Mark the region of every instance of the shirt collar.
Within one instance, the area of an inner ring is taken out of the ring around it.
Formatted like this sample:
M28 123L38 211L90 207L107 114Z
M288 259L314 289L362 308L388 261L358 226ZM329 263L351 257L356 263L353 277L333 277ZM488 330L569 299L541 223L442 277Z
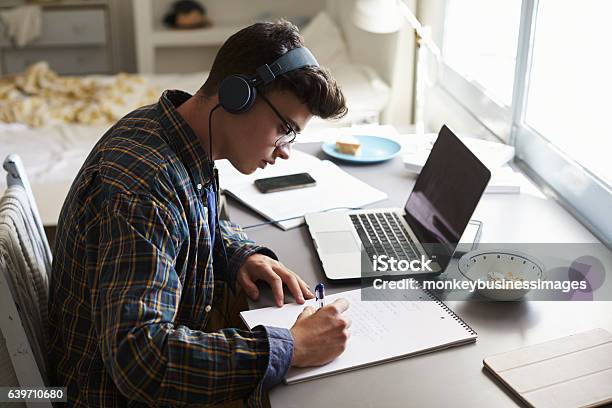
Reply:
M200 190L202 186L210 182L213 176L210 169L206 153L203 149L197 136L193 130L178 112L177 108L192 96L185 92L177 90L165 90L161 96L158 105L160 112L160 122L164 131L164 135L172 149L179 155L182 162L190 173L195 186Z

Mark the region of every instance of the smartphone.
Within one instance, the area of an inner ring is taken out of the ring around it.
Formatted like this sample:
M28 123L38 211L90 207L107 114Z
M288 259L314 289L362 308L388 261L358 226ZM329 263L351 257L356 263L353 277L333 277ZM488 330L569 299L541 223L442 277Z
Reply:
M258 179L254 181L255 186L263 193L268 193L281 191L316 186L316 181L307 173L298 173L289 175L273 177Z

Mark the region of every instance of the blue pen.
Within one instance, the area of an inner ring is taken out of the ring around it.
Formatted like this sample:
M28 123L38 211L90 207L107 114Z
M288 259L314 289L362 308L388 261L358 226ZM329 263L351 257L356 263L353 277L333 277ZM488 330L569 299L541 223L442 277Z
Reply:
M319 308L322 308L324 305L325 290L324 285L323 283L320 283L316 285L315 290L315 299L317 303Z

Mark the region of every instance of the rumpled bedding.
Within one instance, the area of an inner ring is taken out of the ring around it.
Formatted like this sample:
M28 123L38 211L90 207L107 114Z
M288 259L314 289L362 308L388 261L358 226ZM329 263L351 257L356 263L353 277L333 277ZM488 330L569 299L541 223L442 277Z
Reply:
M57 124L73 124L96 125L110 124L115 122L127 113L139 107L156 101L160 91L149 83L143 76L121 73L117 75L100 77L92 76L81 77L61 76L51 70L46 62L39 62L32 65L22 74L0 78L0 122L25 124L33 128Z

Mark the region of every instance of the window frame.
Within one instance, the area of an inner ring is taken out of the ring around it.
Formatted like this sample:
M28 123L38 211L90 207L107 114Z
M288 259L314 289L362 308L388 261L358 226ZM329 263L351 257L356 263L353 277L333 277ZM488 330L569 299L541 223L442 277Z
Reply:
M488 96L484 89L469 81L443 62L438 85L455 100L480 123L499 139L515 147L515 163L534 179L537 184L556 199L606 245L611 247L612 239L612 218L605 212L612 207L612 188L594 174L567 155L542 135L528 125L525 121L539 0L522 0L520 17L519 34L511 107L501 105Z

